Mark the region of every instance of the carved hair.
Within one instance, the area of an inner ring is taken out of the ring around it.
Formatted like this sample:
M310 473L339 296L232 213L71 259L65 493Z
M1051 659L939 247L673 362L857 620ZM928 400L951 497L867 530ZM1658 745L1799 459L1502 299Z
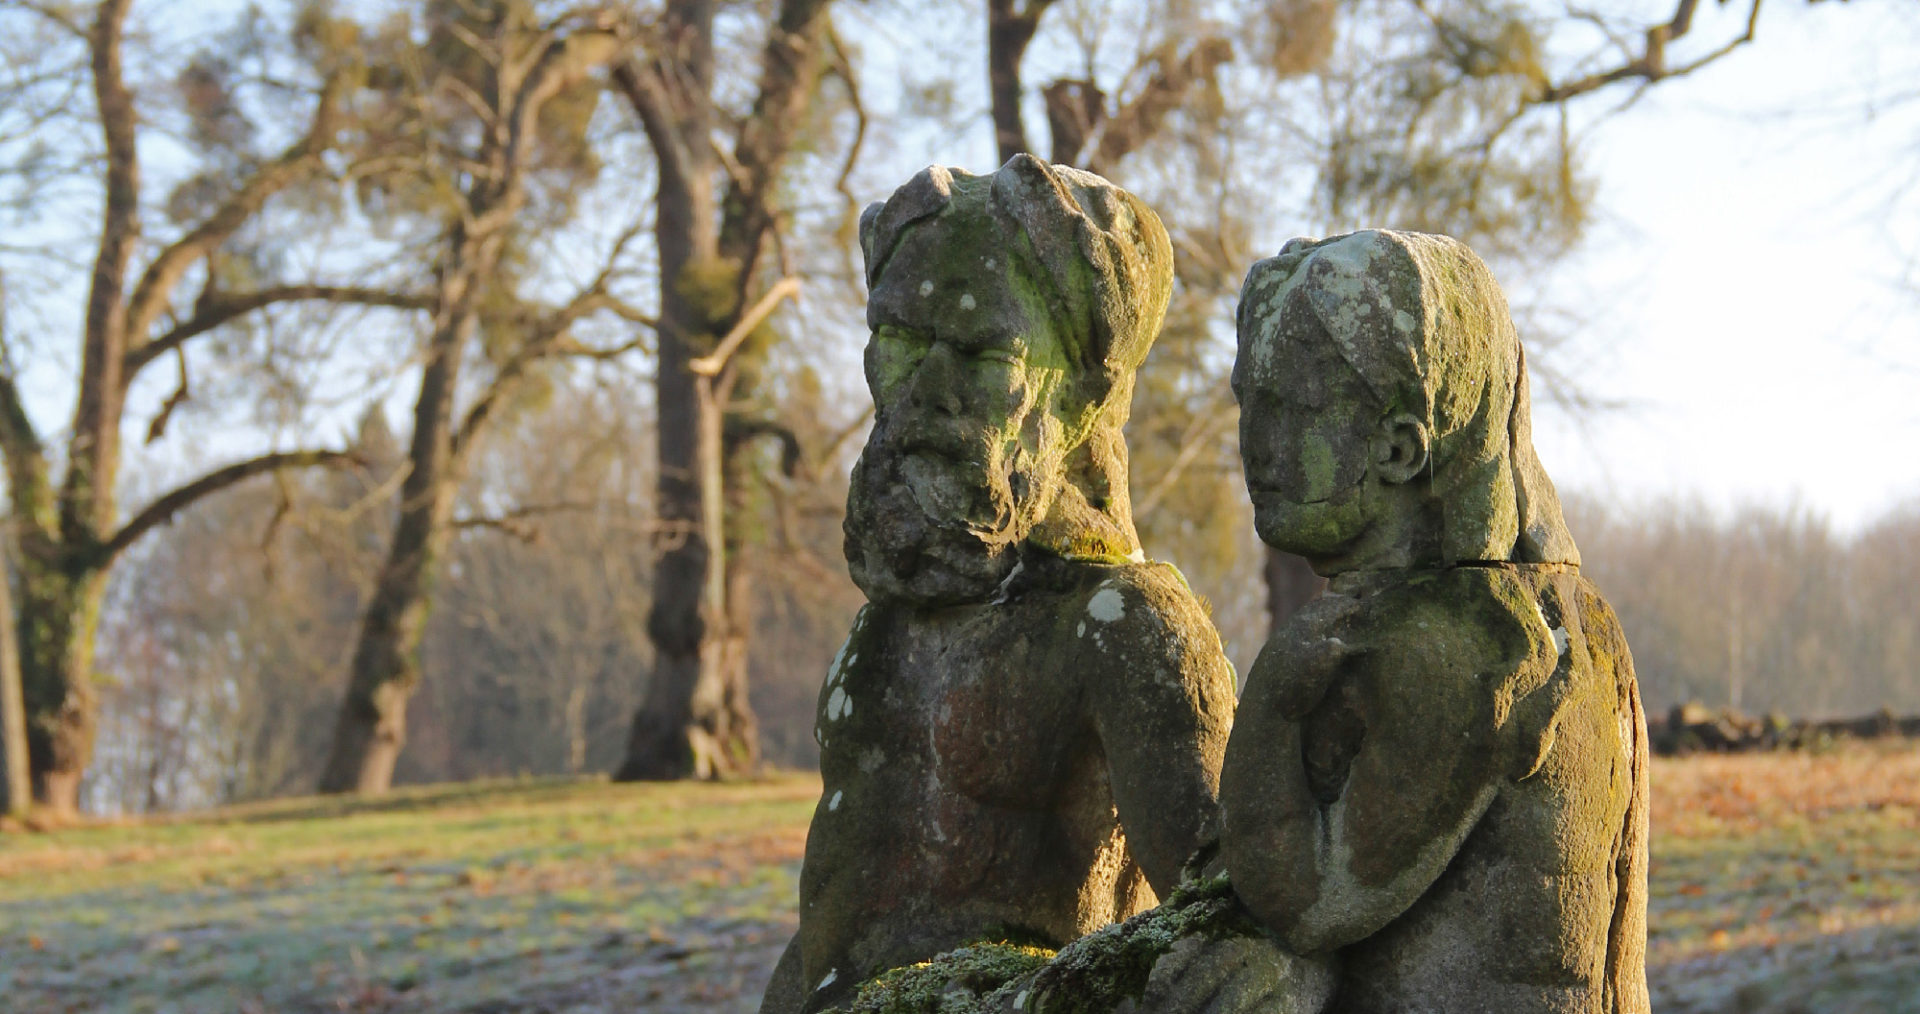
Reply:
M1284 314L1309 312L1385 413L1407 412L1422 420L1432 435L1431 482L1443 516L1443 553L1447 562L1579 563L1579 553L1564 523L1559 499L1532 446L1525 358L1504 296L1484 262L1465 245L1447 236L1374 230L1317 241L1294 239L1277 256L1255 263L1243 285L1237 317L1243 340L1258 333L1271 340Z
M1163 224L1143 201L1099 176L1065 166L1050 166L1029 154L1019 154L988 177L933 165L923 170L885 201L868 205L860 220L860 238L870 287L883 275L894 250L913 225L950 209L982 204L1048 298L1050 315L1069 356L1083 368L1082 390L1092 381L1089 400L1102 405L1131 395L1131 379L1160 330L1171 292L1172 248Z

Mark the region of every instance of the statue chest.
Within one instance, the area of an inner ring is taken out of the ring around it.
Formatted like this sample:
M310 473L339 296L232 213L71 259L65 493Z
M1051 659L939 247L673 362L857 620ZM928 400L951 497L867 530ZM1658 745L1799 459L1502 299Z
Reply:
M847 674L844 684L855 709L867 703L871 722L860 722L860 740L880 746L887 756L901 760L901 775L912 769L930 796L1022 809L1045 807L1055 796L1077 750L1098 749L1086 734L1080 695L1049 637L1037 636L1004 610L983 606L924 614L866 615L848 645L851 652L858 642L873 662ZM827 695L828 718L835 711L831 690Z

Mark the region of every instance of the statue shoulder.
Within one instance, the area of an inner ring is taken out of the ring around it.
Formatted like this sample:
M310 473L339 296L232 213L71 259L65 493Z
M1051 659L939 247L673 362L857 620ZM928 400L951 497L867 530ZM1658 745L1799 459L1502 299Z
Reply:
M1213 627L1207 609L1176 568L1166 563L1149 562L1099 568L1097 579L1088 582L1066 602L1076 639L1096 640L1099 647L1119 649L1137 657L1143 655L1171 658L1197 653L1223 655L1217 631Z
M1417 574L1376 593L1359 598L1348 621L1352 647L1393 668L1416 667L1435 676L1450 674L1481 683L1501 695L1528 691L1552 669L1557 654L1553 629L1541 607L1539 595L1528 575L1509 568L1461 566Z

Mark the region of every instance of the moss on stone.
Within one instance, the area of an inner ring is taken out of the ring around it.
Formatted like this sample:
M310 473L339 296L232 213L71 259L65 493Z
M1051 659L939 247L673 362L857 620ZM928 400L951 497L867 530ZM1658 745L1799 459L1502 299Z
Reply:
M1156 963L1181 941L1190 938L1258 937L1265 933L1237 901L1225 875L1188 882L1174 891L1162 905L1076 940L1058 952L1007 942L978 943L942 954L927 962L892 970L862 984L854 1001L839 1009L847 1014L999 1014L1014 1011L1030 1014L1106 1014L1143 995Z
M1183 939L1196 936L1212 939L1234 936L1261 936L1264 932L1238 902L1225 874L1183 884L1161 905L1124 922L1104 928L1065 947L1025 987L1030 993L1029 1002L1016 1008L1034 1014L1106 1014L1128 1000L1139 998L1145 991L1155 964Z
M862 985L852 1003L840 1009L850 1014L984 1014L1005 1008L1017 986L1054 956L1054 951L1005 941L977 943L942 954L929 961L890 970Z

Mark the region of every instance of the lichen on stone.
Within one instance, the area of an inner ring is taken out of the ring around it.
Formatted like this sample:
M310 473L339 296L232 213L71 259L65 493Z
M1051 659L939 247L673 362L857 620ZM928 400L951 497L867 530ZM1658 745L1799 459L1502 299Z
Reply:
M850 1014L1107 1014L1145 994L1156 964L1184 939L1261 938L1266 934L1239 904L1225 875L1189 881L1173 892L1162 905L1084 936L1056 952L1007 942L982 942L941 954L928 961L887 972L862 985L855 1000L838 1010Z
M1054 952L1038 947L1000 941L977 943L942 954L929 961L890 970L862 985L853 1001L839 1009L847 1014L983 1014L1008 1008L1021 983L1054 956Z

